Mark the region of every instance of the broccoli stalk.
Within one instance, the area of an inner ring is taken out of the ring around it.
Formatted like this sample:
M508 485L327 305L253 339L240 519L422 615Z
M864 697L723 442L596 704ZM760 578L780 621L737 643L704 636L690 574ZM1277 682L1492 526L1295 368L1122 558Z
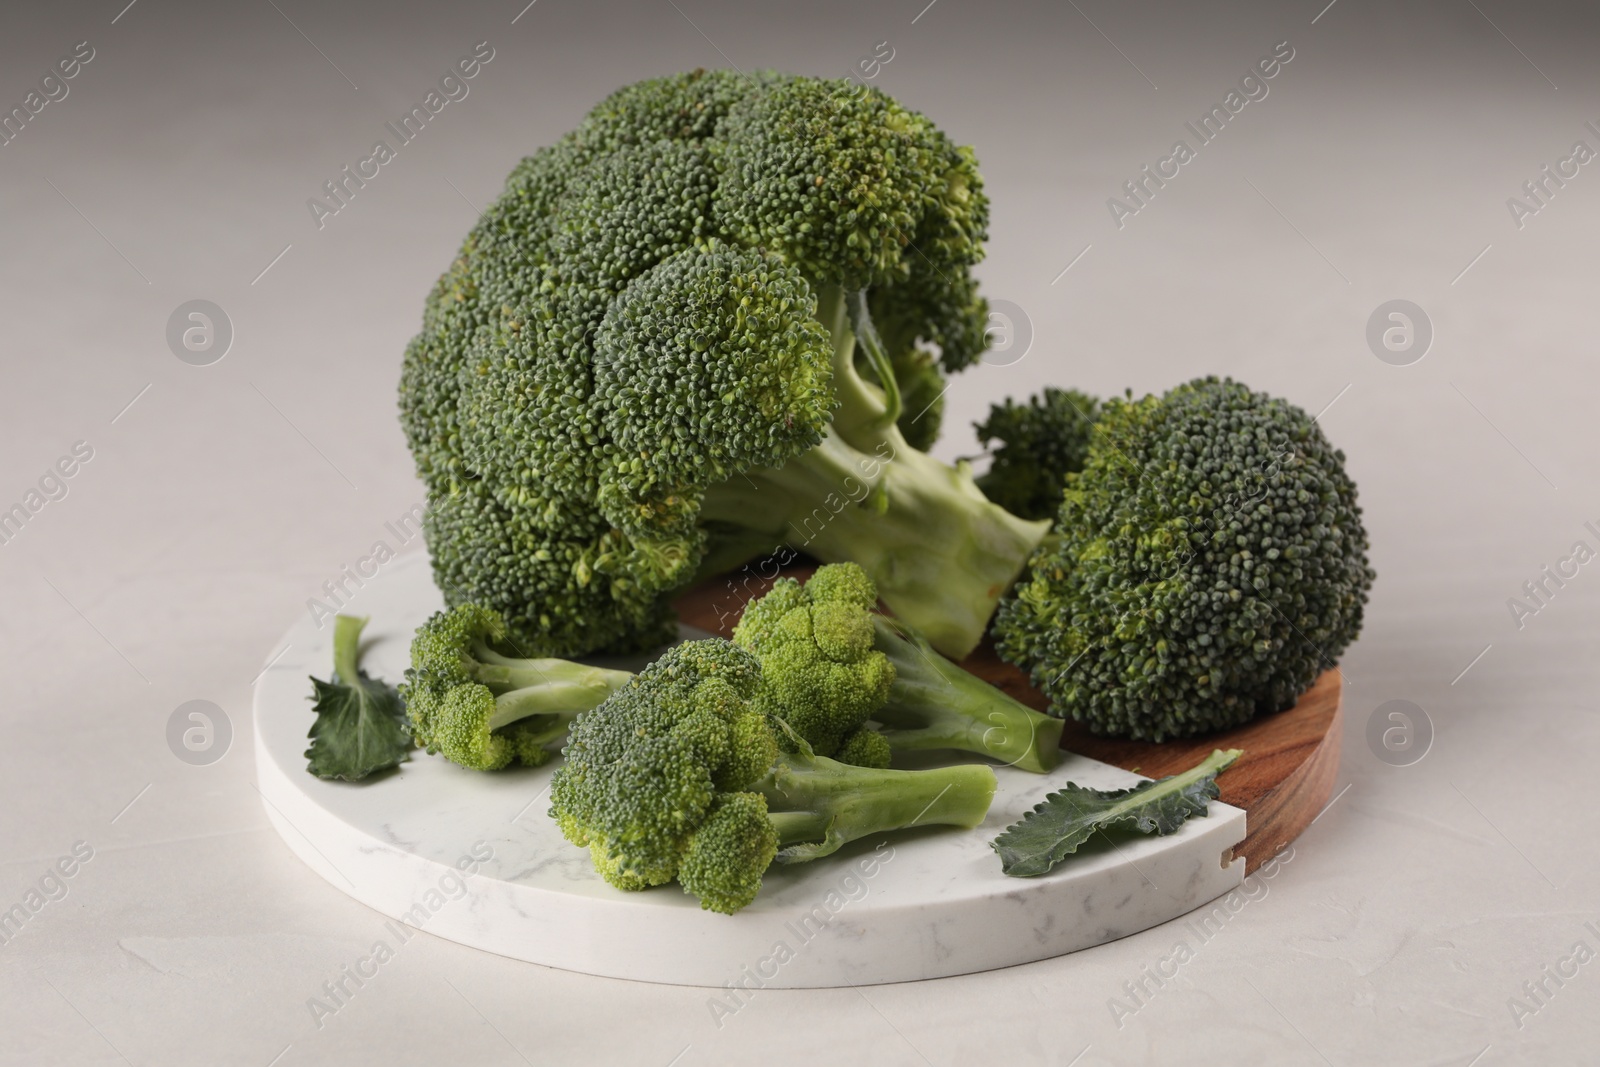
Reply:
M925 770L909 771L856 767L803 751L781 754L762 779L747 788L766 796L768 819L777 831L777 862L804 862L833 853L844 844L871 834L927 825L979 826L987 813L997 784L993 770L982 764L969 764Z
M782 541L825 562L855 561L875 579L882 599L942 652L959 660L975 649L996 607L1047 533L1049 522L1022 520L987 500L963 464L953 468L908 445L898 426L899 392L892 384L886 393L858 375L853 352L861 340L874 366L882 362L881 381L894 382L859 290L848 300L837 286L822 286L816 314L833 338L832 385L839 404L823 442L779 467L748 471L708 490L700 513L705 520L757 535L758 543Z
M634 677L630 672L605 669L560 659L511 657L493 649L491 642L505 639L505 623L496 611L469 604L436 614L419 628L412 643L412 664L401 690L415 739L429 750L470 769L498 770L513 762L537 766L552 758L547 745L562 738L576 716L591 709Z
M896 670L888 701L873 714L892 750L959 750L982 754L1020 769L1043 774L1058 765L1064 721L1034 711L938 654L919 634L880 615L874 617L876 649L885 653Z
M475 680L495 693L495 709L487 725L493 730L535 715L550 715L568 723L578 714L595 706L618 687L633 678L630 672L607 669L556 658L515 658L501 655L480 641L474 645L471 654L477 661L473 674Z

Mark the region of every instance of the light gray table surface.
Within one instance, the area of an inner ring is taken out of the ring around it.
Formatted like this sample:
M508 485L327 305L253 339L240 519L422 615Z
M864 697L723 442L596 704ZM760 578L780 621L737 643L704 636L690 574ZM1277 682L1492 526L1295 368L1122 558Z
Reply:
M858 5L526 2L326 6L291 0L212 5L113 1L0 11L0 106L16 106L82 41L94 54L0 152L1 314L0 511L20 501L74 445L92 456L0 551L0 911L44 885L54 895L0 949L0 1061L8 1064L671 1063L1078 1064L1581 1064L1600 1058L1600 962L1577 963L1576 943L1600 951L1600 810L1593 799L1600 564L1584 565L1518 620L1509 603L1600 529L1595 349L1600 165L1581 166L1520 214L1507 203L1584 143L1600 152L1600 18L1592 7L1483 0L1394 6L1363 0L1254 4L880 2ZM1032 330L1026 353L971 370L950 393L944 459L977 451L970 424L996 399L1060 382L1102 393L1160 390L1201 373L1230 374L1319 414L1359 484L1378 576L1363 637L1346 655L1344 750L1336 800L1218 935L1202 943L1178 923L1066 958L964 978L877 988L761 993L719 1026L705 990L634 984L539 968L419 935L319 1027L307 1002L381 937L383 920L302 867L268 825L253 780L249 687L306 601L371 548L422 497L395 419L395 377L425 294L511 166L625 81L697 66L774 67L830 76L889 53L871 80L977 148L994 206L984 287ZM494 56L416 138L320 228L306 203L481 41ZM1107 201L1157 160L1281 41L1294 56L1196 157L1119 227ZM206 367L181 363L166 342L168 316L193 298L218 304L235 334L226 357ZM1392 298L1419 305L1435 334L1425 357L1402 367L1379 359L1367 341L1368 318ZM176 707L199 698L222 708L234 734L224 756L200 767L176 759L166 729ZM1421 761L1393 767L1367 742L1369 718L1390 700L1412 701L1434 735ZM56 884L45 876L73 848L93 855ZM1182 940L1193 950L1180 968L1162 962Z

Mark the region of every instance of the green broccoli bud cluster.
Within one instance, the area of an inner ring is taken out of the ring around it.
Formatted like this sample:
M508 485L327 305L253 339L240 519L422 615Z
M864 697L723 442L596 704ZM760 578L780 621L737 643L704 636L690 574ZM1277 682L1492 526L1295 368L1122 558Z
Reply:
M811 314L815 302L798 271L764 252L725 248L679 252L627 286L603 317L595 341L595 400L602 411L606 444L598 494L601 512L614 527L665 537L693 538L705 488L755 467L776 466L818 444L832 408L830 334ZM766 360L750 360L752 351L770 354Z
M511 657L492 647L506 639L506 625L498 613L480 605L466 604L435 614L416 631L411 648L411 664L399 689L416 743L469 769L493 771L511 764L540 765L554 757L548 745L560 739L576 716L589 710L634 676L628 672L593 667L558 659Z
M1237 725L1260 713L1286 709L1356 639L1374 574L1367 562L1368 541L1344 458L1303 410L1229 380L1203 377L1158 396L1109 401L1101 411L1083 470L1067 476L1053 544L1038 551L1028 576L1002 605L995 626L1001 656L1030 672L1057 715L1074 717L1096 733L1156 741Z
M859 764L866 758L880 761L869 765L889 766L888 743L876 744L870 738L879 736L867 723L889 698L896 671L886 654L874 648L873 610L877 602L876 590L862 568L850 563L821 567L804 585L791 578L779 579L767 593L747 605L734 632L734 642L758 656L767 682L762 706L773 720L783 719L798 738L785 748L806 744L817 754Z

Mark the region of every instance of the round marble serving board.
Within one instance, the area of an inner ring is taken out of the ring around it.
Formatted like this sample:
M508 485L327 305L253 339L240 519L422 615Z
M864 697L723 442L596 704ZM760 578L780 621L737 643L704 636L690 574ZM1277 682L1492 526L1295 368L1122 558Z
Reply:
M318 624L308 613L286 633L254 689L257 779L269 819L293 852L331 884L400 924L509 957L609 977L703 986L826 987L927 979L1019 964L1110 941L1179 916L1235 888L1245 875L1246 813L1223 802L1173 835L1094 842L1050 874L1028 880L1005 877L988 842L1067 780L1103 788L1133 785L1141 776L1084 754L1069 754L1048 776L998 768L1000 785L986 823L972 831L933 827L854 843L825 860L770 870L758 900L734 917L707 912L673 885L631 894L609 887L592 870L586 852L565 842L546 813L552 765L481 775L418 751L398 769L359 783L319 780L305 771L306 732L311 721L308 674L329 675L331 623ZM369 616L363 665L373 675L399 681L413 628L442 604L423 554L390 561L342 609ZM1158 767L1156 753L1140 752L1143 767L1155 775L1188 766L1229 738L1225 734L1193 747L1201 754ZM692 620L707 598L704 587L687 596L682 607ZM1220 779L1226 796L1240 763ZM685 636L704 636L718 616L710 627L685 626Z

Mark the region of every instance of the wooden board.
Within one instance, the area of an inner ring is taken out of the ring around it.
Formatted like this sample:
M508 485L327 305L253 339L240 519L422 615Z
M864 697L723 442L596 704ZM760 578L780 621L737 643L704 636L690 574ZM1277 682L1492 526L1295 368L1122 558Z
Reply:
M1240 748L1245 754L1219 778L1220 799L1247 811L1247 837L1234 852L1247 858L1247 872L1253 871L1295 839L1314 820L1330 799L1338 769L1341 741L1341 677L1336 668L1325 672L1290 710L1257 718L1241 727L1189 739L1152 743L1097 737L1076 722L1066 721L1062 742L1064 748L1153 778L1189 769L1217 748ZM683 622L720 636L729 637L745 603L765 593L772 581L751 565L738 574L715 578L690 589L674 603ZM1021 671L1000 660L987 640L961 665L1030 707L1045 711L1046 700ZM790 565L778 573L803 580L815 567Z

